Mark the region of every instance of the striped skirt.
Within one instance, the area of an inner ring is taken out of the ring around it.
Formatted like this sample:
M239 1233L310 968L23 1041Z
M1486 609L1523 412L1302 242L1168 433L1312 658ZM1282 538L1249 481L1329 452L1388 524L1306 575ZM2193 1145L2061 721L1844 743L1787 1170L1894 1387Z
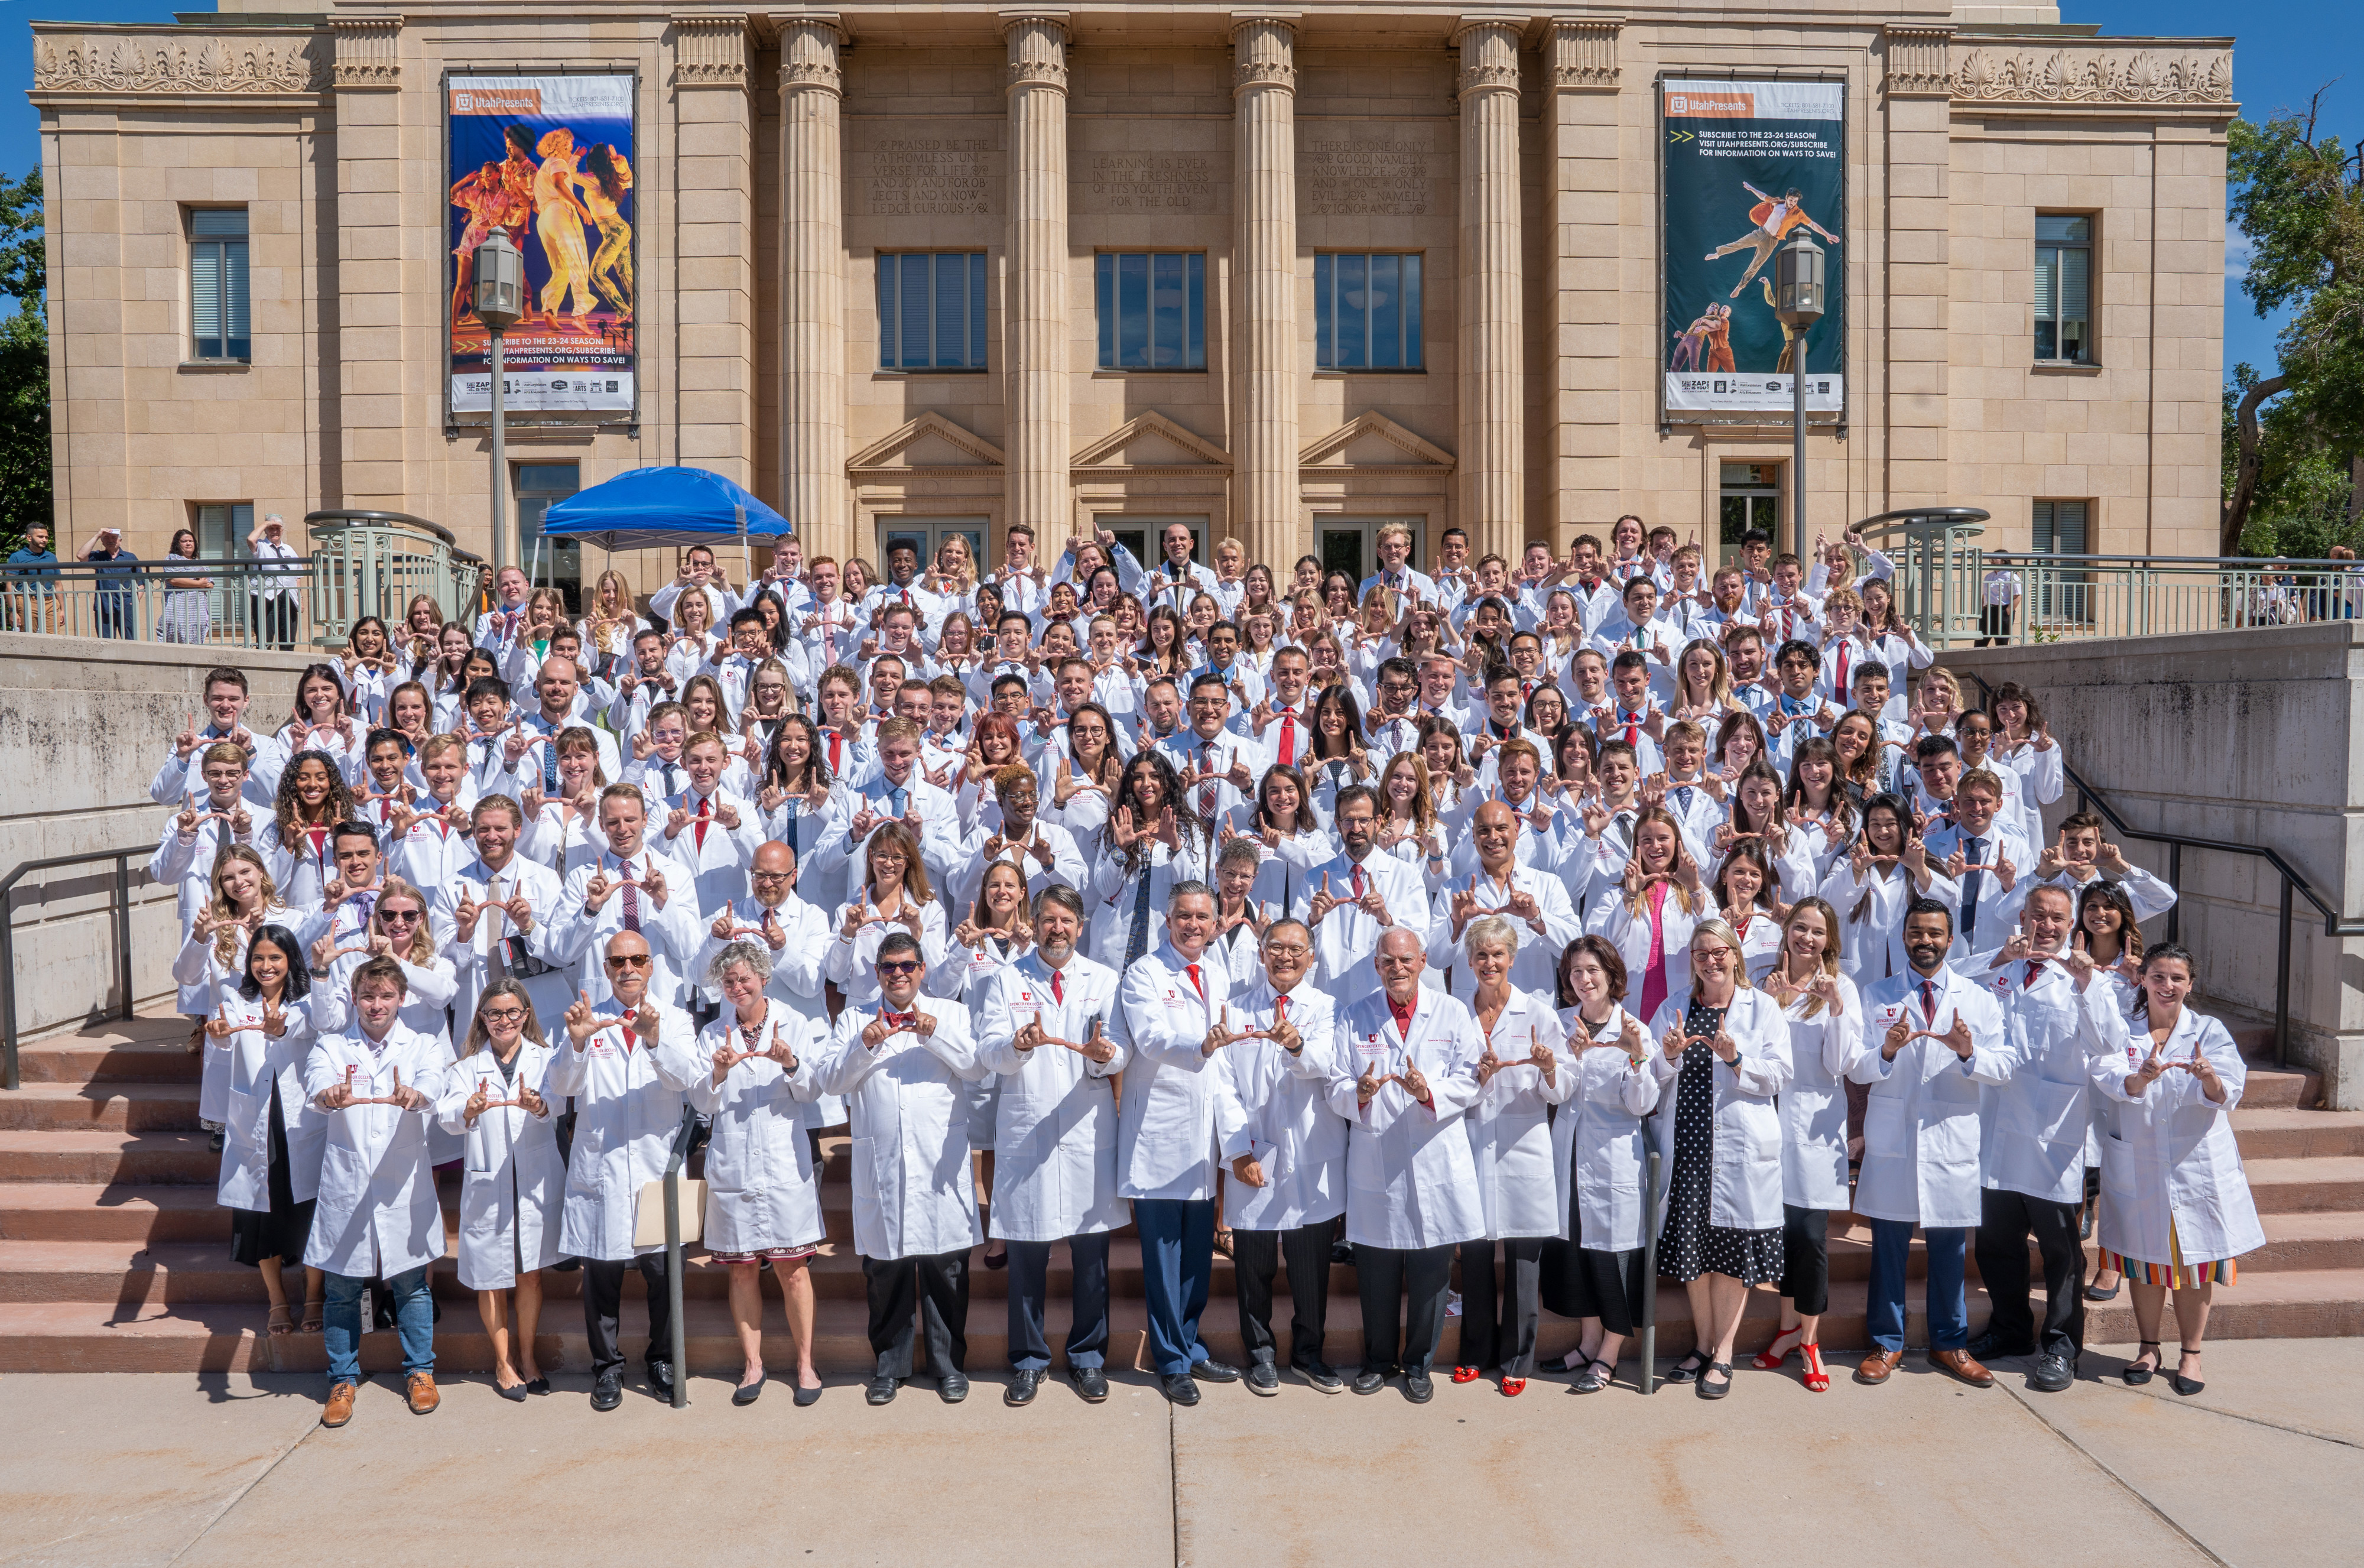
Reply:
M2179 1290L2198 1288L2212 1284L2234 1285L2237 1284L2237 1262L2233 1258L2191 1262L2181 1257L2180 1239L2170 1219L2169 1238L2171 1260L2167 1262L2154 1262L2125 1256L2104 1247L2100 1249L2100 1268L2119 1272L2131 1282Z

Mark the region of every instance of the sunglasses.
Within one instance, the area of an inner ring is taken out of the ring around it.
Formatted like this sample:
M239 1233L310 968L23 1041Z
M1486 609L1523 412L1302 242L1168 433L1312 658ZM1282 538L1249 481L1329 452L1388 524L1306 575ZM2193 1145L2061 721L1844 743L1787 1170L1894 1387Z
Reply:
M647 968L652 964L652 955L631 955L611 956L605 961L608 968Z
M898 975L913 973L920 969L921 964L919 960L880 962L876 966L878 973L884 975Z
M378 912L380 921L387 923L414 923L424 917L421 911L385 909L381 908Z

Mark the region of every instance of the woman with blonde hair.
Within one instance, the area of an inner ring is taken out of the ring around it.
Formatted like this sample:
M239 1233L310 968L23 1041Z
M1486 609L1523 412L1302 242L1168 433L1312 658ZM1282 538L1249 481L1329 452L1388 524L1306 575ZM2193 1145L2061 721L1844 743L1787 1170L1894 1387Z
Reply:
M232 1087L231 1042L207 1029L206 1019L218 1017L223 985L235 984L246 967L247 948L253 934L267 923L284 927L298 923L279 897L263 857L253 848L236 844L216 855L205 904L200 906L172 966L181 1012L198 1025L192 1045L202 1052L199 1117L215 1152L222 1150Z
M931 888L918 839L898 819L874 829L862 848L865 871L853 900L839 906L831 921L836 933L824 962L824 975L842 991L849 1007L874 1002L880 993L875 966L878 944L899 929L919 941L923 961L931 970L945 962L948 924L943 905Z
M589 604L578 626L585 662L591 668L588 673L606 675L612 670L630 663L632 639L647 623L636 612L632 590L623 573L611 567L599 573Z
M1734 1344L1749 1290L1779 1280L1783 1268L1782 1121L1775 1101L1792 1078L1790 1030L1780 1006L1768 994L1752 989L1735 933L1723 920L1710 917L1691 929L1686 992L1670 995L1651 1018L1651 1032L1662 1044L1651 1060L1663 1096L1674 1095L1674 1113L1656 1118L1656 1142L1670 1172L1660 1214L1659 1272L1686 1284L1697 1345L1668 1374L1669 1382L1695 1382L1701 1398L1720 1399L1731 1392Z
M1420 865L1444 857L1444 845L1438 828L1438 814L1431 793L1428 765L1418 750L1397 752L1381 770L1376 786L1381 808L1377 832L1378 849Z
M1640 975L1636 1012L1653 1018L1664 1001L1680 995L1690 984L1689 961L1694 927L1717 914L1713 898L1704 886L1699 867L1683 843L1680 826L1663 806L1642 806L1633 821L1633 854L1616 880L1595 889L1586 919L1586 930L1607 939L1618 951L1630 977Z
M464 1140L465 1161L459 1214L458 1272L462 1285L474 1292L492 1352L496 1393L515 1402L551 1389L537 1364L535 1343L542 1291L541 1272L559 1262L559 1216L567 1173L556 1136L556 1106L541 1092L556 1050L546 1039L526 990L516 979L503 977L484 987L435 1112L443 1133ZM505 1293L515 1291L515 1333L505 1312Z
M350 976L364 961L390 957L401 966L407 987L397 1018L403 1027L433 1038L449 1040L448 1009L458 993L454 961L444 954L431 925L425 894L398 876L387 875L381 884L361 944L340 949L333 932L319 937L312 946L311 967L317 979L326 971L333 977L321 984L314 1013L321 1035L337 1034L347 1028ZM430 1129L430 1142L438 1162L457 1156L456 1139L446 1139Z
M1669 709L1670 718L1692 720L1705 726L1712 722L1720 723L1726 714L1736 707L1727 662L1721 648L1712 640L1698 638L1685 646L1676 661L1674 700Z
M674 630L664 656L664 666L678 685L685 684L724 651L725 645L712 625L712 609L704 594L686 593L675 602Z

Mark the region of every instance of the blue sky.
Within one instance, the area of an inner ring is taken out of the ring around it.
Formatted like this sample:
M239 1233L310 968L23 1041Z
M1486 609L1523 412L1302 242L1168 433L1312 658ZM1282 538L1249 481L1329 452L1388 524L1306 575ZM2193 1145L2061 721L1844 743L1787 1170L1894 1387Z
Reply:
M2237 14L2257 23L2236 36L2235 91L2248 117L2260 120L2278 109L2303 107L2314 91L2346 71L2325 96L2324 125L2351 144L2364 134L2364 7L2350 0L2290 0L2258 13L2242 6ZM203 8L201 0L0 0L0 172L17 176L39 161L36 115L22 95L31 77L29 23L32 19L168 22L176 7ZM2234 7L2193 0L2063 0L2063 21L2097 25L2109 36L2222 36ZM2239 257L2236 245L2226 267L2226 367L2247 360L2264 370L2274 362L2275 322L2259 321L2237 287Z

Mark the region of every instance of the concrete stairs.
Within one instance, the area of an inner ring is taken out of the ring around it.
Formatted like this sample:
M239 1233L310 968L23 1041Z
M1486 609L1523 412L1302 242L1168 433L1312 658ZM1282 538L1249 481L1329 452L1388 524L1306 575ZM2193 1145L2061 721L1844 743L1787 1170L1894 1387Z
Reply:
M320 1371L326 1362L318 1336L266 1337L260 1275L228 1260L229 1215L213 1198L218 1163L196 1123L197 1062L181 1049L186 1026L169 1017L27 1044L19 1059L24 1088L0 1097L0 1371ZM2319 1086L2313 1074L2253 1067L2236 1128L2269 1243L2243 1261L2240 1284L2219 1293L2210 1331L2216 1337L2274 1338L2364 1333L2364 1114L2312 1109ZM825 1143L824 1204L831 1239L815 1264L818 1364L835 1376L859 1375L870 1366L862 1269L853 1251L842 1139ZM694 1250L684 1283L691 1368L727 1376L740 1364L723 1274ZM1837 1215L1831 1229L1833 1299L1822 1337L1835 1355L1862 1345L1870 1232L1855 1215ZM439 1365L454 1372L488 1369L491 1356L473 1302L450 1255L435 1271ZM1146 1364L1139 1243L1128 1229L1112 1246L1113 1364ZM585 1368L579 1273L549 1273L538 1345L546 1368ZM975 1372L1005 1366L1008 1273L972 1265L968 1361ZM1352 1268L1331 1268L1327 1355L1343 1365L1357 1360L1363 1336ZM1220 1358L1241 1356L1230 1262L1219 1255L1203 1337ZM1663 1281L1658 1301L1661 1353L1679 1353L1692 1341L1685 1291ZM2104 1344L2135 1337L2125 1295L2089 1307L2089 1340ZM1752 1295L1740 1345L1752 1351L1773 1335L1779 1302L1762 1290ZM1062 1250L1052 1260L1050 1328L1054 1345L1066 1328L1067 1259ZM1572 1347L1577 1326L1545 1314L1540 1350L1548 1357ZM365 1335L363 1362L375 1371L399 1364L393 1334ZM779 1367L790 1352L776 1298L767 1306L767 1357ZM627 1276L626 1335L636 1346L643 1319L637 1276ZM443 1183L447 1235L456 1224L457 1178ZM1986 1316L1972 1268L1971 1319ZM1912 1340L1926 1342L1915 1291ZM1274 1317L1285 1326L1288 1309L1284 1279ZM1449 1360L1456 1337L1449 1321L1444 1354ZM1924 1272L1917 1242L1912 1273Z

